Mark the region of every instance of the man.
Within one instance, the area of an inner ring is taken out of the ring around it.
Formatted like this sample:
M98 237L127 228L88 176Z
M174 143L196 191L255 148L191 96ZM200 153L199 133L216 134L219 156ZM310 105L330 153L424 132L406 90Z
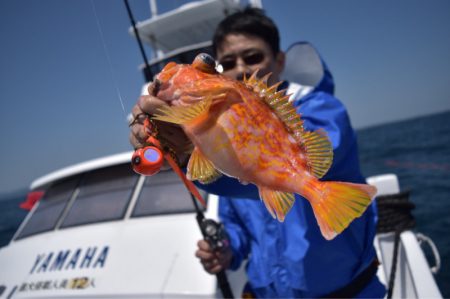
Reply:
M267 297L384 297L385 289L374 274L376 270L375 251L373 247L376 214L373 204L341 234L331 241L325 240L321 234L310 205L305 199L297 195L295 203L283 224L273 219L259 200L257 189L252 185L245 186L232 179L226 177L202 188L221 195L219 202L219 215L230 237L230 246L219 252L212 250L207 242L200 240L196 254L206 271L213 274L225 269L236 269L247 259L248 290L256 297L262 298ZM240 80L258 69L260 77L272 71L269 84L277 82L284 67L284 53L279 50L279 35L275 24L260 10L247 8L228 17L219 24L213 40L213 48L226 76ZM323 179L359 183L365 183L360 172L355 135L344 107L333 95L317 88L305 96L300 96L292 87L296 85L284 82L280 88L289 88L294 91L293 102L304 121L305 127L309 132L323 127L333 144L334 156L333 165ZM162 105L168 105L154 96L141 98L133 110L134 117L144 112L152 114ZM183 133L175 126L168 126L160 129L160 133L168 137L175 148L182 148L187 141ZM147 137L139 123L132 127L131 142L135 147L141 147ZM185 161L186 157L179 152L180 159ZM150 94L154 93L154 87L149 87Z

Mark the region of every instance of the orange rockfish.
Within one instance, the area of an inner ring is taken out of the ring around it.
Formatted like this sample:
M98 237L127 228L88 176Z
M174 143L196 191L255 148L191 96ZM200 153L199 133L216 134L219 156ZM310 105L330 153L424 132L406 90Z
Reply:
M363 184L318 181L331 167L333 156L332 145L324 131L309 132L304 130L302 121L284 91L276 91L279 83L269 87L266 83L269 75L257 80L256 73L242 82L231 79L217 73L215 69L215 61L208 54L199 54L190 65L180 65L173 62L167 64L156 77L159 86L158 97L173 104L162 108L152 119L179 124L195 146L189 161L187 175L189 179L207 183L217 179L222 173L235 178L242 182L254 183L258 188L261 199L272 216L282 222L295 201L294 192L309 200L323 236L330 240L345 229L351 221L362 214L370 203L376 192L375 187Z

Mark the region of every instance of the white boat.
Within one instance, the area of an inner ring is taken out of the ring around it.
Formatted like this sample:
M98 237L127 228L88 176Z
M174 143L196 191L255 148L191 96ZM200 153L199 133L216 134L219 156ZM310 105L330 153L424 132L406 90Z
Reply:
M120 154L82 163L56 171L34 181L31 186L31 195L40 190L45 190L45 195L31 210L8 245L0 249L0 298L112 298L213 297L217 294L215 277L205 273L194 254L197 242L201 237L193 204L189 195L179 178L171 171L164 171L153 177L139 176L131 170L130 162L131 152ZM217 197L208 196L208 208L204 213L209 219L217 216ZM246 280L242 277L236 280L242 283ZM229 277L232 281L236 274L232 273Z
M201 237L192 200L179 178L172 171L162 171L158 175L147 177L138 175L131 170L130 161L132 153L128 152L77 164L51 173L34 181L30 189L30 201L37 200L8 245L0 249L0 299L11 298L221 298L222 294L218 288L216 277L206 273L194 255L196 243ZM150 61L151 71L154 75L170 59L187 63L200 51L208 52L211 42L203 38L211 35L214 27L221 18L238 7L240 3L230 0L208 0L189 4L161 15L155 15L149 20L138 24L140 35L159 54ZM442 298L432 273L420 245L425 238L409 230L401 232L393 292L393 298ZM319 58L313 47L307 43L300 43L291 48L288 58L301 56L309 59L293 59L296 63L307 64L309 72L298 73L288 70L284 76L311 86L323 72ZM375 244L381 265L377 274L383 283L389 284L394 248L395 234L391 232L376 235ZM381 195L400 193L395 175L369 178L369 183L377 185ZM246 279L244 270L226 272L234 295L239 296ZM207 208L204 212L207 218L217 219L217 197L207 194ZM188 30L190 34L183 34L183 30Z
M31 196L44 189L46 194L31 210L8 245L0 249L0 298L143 298L190 297L221 298L221 293L217 287L216 278L205 273L194 255L196 243L201 237L193 204L189 195L179 178L171 171L164 171L155 176L147 177L137 175L131 170L130 163L131 152L85 162L56 171L34 181L31 186ZM442 298L430 268L419 243L423 238L408 229L402 233L392 298ZM388 284L393 255L394 233L377 234L375 244L381 265L377 274L383 283ZM382 194L398 194L398 184L395 174L368 178L369 183L377 185ZM226 271L234 294L240 294L245 280L245 273L242 268L238 272ZM208 195L208 207L205 213L207 218L217 219L217 196Z

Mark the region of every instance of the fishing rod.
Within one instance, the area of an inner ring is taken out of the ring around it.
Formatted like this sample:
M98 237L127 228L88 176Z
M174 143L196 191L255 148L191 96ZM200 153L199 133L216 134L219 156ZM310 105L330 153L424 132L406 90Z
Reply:
M198 205L195 199L191 193L194 206L196 210L196 219L202 233L204 239L209 243L213 250L221 250L228 246L229 246L228 236L223 225L211 219L205 218L204 214ZM234 298L233 294L226 275L225 270L221 270L216 276L218 283L220 289L224 298Z
M152 133L146 141L149 145L143 148L136 150L132 157L132 164L135 172L145 175L153 175L159 172L165 159L182 180L189 192L196 212L196 219L203 237L208 243L214 251L223 249L229 246L228 236L223 225L211 219L205 218L203 211L198 205L197 200L205 207L206 205L205 201L202 197L193 183L187 179L185 175L176 162L176 157L170 149L163 146L160 141L156 139L157 129L154 123L148 118L144 120L144 127L150 128ZM221 270L216 276L218 284L224 298L234 298L233 294L226 275L225 270Z
M152 75L149 63L144 49L137 28L136 23L133 16L128 0L124 0L124 1L130 21L132 25L133 30L138 42L139 48L144 61L145 66L144 69L144 75L146 82L148 82L152 80Z
M144 128L149 128L152 133L146 141L148 145L135 151L132 157L132 163L134 171L147 176L157 174L160 170L165 159L181 179L189 192L196 211L196 219L203 237L210 245L213 250L220 250L228 246L228 237L223 225L211 219L205 218L203 211L198 205L197 200L206 208L206 203L193 183L187 179L184 173L178 165L175 153L169 148L165 146L156 138L157 134L157 128L154 122L147 116L144 122ZM128 0L124 0L125 5L145 64L144 76L148 82L152 80L151 75L150 66L142 44ZM226 275L225 270L221 270L216 276L218 284L224 298L234 298L233 294Z

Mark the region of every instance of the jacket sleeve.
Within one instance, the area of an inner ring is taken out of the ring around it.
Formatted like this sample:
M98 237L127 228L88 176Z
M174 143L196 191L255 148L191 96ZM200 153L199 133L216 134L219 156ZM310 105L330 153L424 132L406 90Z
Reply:
M236 207L234 204L238 201L246 199L240 199L224 197L220 197L219 202L219 216L226 229L230 241L230 245L233 255L232 261L230 267L231 270L237 270L240 266L243 260L247 258L250 250L250 241L251 239L246 230L244 225L236 212Z

